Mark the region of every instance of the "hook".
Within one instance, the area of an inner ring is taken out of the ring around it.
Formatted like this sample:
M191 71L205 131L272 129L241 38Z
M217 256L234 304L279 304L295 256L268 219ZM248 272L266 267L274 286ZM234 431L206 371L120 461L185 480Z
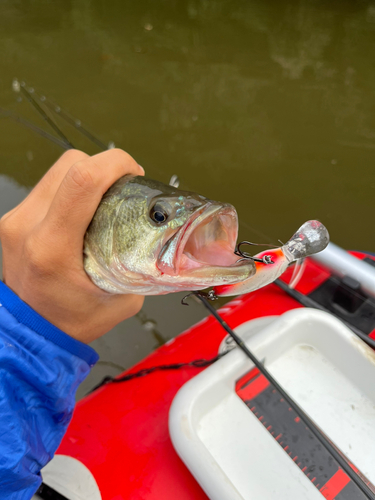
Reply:
M247 253L248 252L243 252L240 247L243 245L248 245L255 246L260 244L253 243L248 241L243 241L237 244L237 245L234 253L243 258L236 261L239 262L249 259L254 260L252 261L268 264L273 264L272 258L270 255L266 255L262 258L260 258L254 257ZM269 246L271 245L266 245Z
M184 305L188 306L189 305L186 301L186 299L192 295L193 295L205 298L210 301L213 301L217 299L218 298L215 294L214 290L211 290L208 292L194 291L190 293L183 297L182 301L181 299L181 304Z

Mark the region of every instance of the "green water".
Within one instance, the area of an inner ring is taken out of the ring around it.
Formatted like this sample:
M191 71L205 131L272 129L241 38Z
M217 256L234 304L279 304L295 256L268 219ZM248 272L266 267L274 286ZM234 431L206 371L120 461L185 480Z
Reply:
M306 219L317 218L327 225L333 241L344 247L375 251L374 223L375 215L375 1L290 1L208 0L112 1L94 0L48 1L4 0L1 4L0 31L0 105L45 126L27 102L17 103L11 89L12 78L16 76L47 95L79 119L107 143L111 140L134 156L150 176L167 182L172 174L179 174L183 188L196 190L209 197L234 204L240 214L240 237L260 241L286 240ZM22 191L9 183L9 178L26 187L33 186L61 152L59 148L9 120L0 119L0 176L0 195L0 210L4 211L16 201ZM92 154L98 150L73 130L64 128L76 146ZM160 310L171 308L170 302L164 302Z

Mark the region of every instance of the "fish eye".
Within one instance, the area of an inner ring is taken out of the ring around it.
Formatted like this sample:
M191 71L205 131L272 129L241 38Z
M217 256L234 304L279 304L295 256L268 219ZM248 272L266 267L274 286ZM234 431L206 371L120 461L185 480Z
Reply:
M164 207L159 204L155 204L155 206L151 209L150 214L151 219L158 224L160 224L164 223L168 219L169 215L164 208Z

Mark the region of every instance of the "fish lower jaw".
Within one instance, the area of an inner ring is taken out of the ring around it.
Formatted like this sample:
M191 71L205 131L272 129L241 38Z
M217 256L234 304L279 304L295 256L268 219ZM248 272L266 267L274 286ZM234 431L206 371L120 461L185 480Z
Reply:
M235 284L247 279L255 273L255 267L253 262L248 262L241 265L233 266L212 266L202 265L189 267L182 270L179 274L173 275L163 273L156 283L163 283L167 286L177 287L184 290L200 289L227 284Z
M136 280L129 275L119 275L115 272L104 271L98 266L93 266L86 262L85 269L87 273L95 285L107 292L113 294L161 295L176 292L202 290L210 287L235 284L247 279L255 272L252 264L246 264L235 267L226 267L214 266L202 268L191 269L180 275L174 276L157 272L153 275L138 276Z

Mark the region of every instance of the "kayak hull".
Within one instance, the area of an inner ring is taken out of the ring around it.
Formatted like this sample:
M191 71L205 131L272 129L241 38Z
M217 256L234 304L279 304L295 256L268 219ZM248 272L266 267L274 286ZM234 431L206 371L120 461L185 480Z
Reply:
M141 499L148 500L176 500L204 500L208 498L175 451L170 438L168 427L168 417L171 404L176 394L183 385L203 369L194 367L185 367L171 371L157 371L149 375L121 383L107 384L79 402L68 430L56 454L71 456L83 464L94 477L103 500ZM176 363L186 363L198 359L208 359L216 357L226 333L213 317L208 317L163 346L128 371L127 374L151 367ZM290 310L302 307L300 303L292 298L274 283L255 292L235 298L220 309L220 314L229 325L234 328L252 319L268 316L278 316ZM311 294L330 277L330 272L308 258L304 275L297 288L302 294ZM358 258L366 257L364 253L355 253ZM288 280L289 269L282 278ZM375 337L374 332L369 335Z

